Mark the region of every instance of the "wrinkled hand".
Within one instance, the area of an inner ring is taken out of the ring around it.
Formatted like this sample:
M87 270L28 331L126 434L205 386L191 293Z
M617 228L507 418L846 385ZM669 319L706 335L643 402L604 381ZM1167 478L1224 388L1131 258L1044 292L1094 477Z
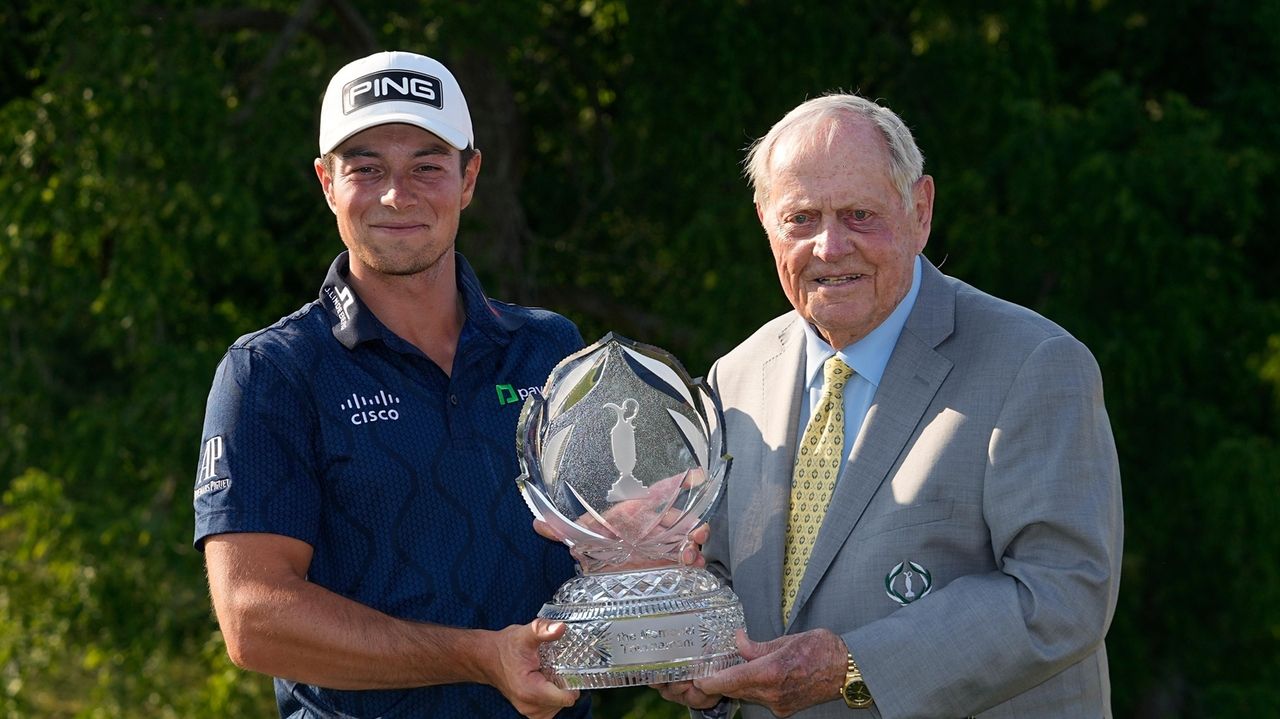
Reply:
M715 706L722 697L717 694L713 695L705 694L694 685L693 681L681 681L650 686L658 691L664 699L695 709L709 709Z
M780 717L786 717L808 707L836 699L845 675L847 648L841 637L828 630L817 629L763 643L752 642L741 629L737 636L737 646L746 663L727 668L709 677L692 681L697 690L709 697L719 694L763 705Z
M539 670L538 648L540 644L560 638L566 629L563 623L538 618L528 625L511 625L495 634L496 646L489 656L488 682L500 691L522 715L534 719L550 719L562 708L571 706L578 700L579 692L562 690L549 681Z

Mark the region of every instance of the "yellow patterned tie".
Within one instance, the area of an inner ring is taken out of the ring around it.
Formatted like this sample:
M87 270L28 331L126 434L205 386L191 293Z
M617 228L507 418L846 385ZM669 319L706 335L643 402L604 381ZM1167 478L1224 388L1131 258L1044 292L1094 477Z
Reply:
M794 602L819 529L828 506L843 456L844 430L843 390L854 373L838 356L833 356L824 363L824 386L823 393L806 427L796 455L791 490L783 573L782 617L785 624Z

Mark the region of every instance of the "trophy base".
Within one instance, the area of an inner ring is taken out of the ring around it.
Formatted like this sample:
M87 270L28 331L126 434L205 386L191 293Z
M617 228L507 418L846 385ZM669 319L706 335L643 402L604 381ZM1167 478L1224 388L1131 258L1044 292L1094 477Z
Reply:
M584 575L565 582L550 602L544 605L538 615L568 625L561 639L541 645L539 652L543 671L555 685L569 690L656 684L705 677L742 661L736 649L734 632L745 624L739 598L707 571L699 568L679 566L656 569Z

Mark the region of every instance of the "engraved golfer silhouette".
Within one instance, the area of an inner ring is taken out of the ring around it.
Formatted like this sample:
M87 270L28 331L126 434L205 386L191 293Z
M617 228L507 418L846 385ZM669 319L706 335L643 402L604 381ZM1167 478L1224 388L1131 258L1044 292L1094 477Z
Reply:
M610 434L612 452L614 463L620 474L618 479L612 486L606 498L609 502L617 502L634 499L640 499L647 496L647 488L633 476L636 459L634 419L638 411L638 401L632 398L628 398L623 401L621 406L613 403L604 403L604 408L613 410L616 414L616 422Z

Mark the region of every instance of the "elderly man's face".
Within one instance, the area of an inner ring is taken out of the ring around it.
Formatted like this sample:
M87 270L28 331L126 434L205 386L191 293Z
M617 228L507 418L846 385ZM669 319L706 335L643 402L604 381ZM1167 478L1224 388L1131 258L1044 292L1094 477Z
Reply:
M782 287L793 306L834 348L841 348L863 337L884 321L910 289L914 256L924 248L929 233L933 198L932 178L923 176L913 189L914 212L907 210L891 178L888 146L880 133L868 119L842 120L829 150L823 142L805 144L800 136L784 137L772 151L769 174L769 196L756 210L769 237Z

